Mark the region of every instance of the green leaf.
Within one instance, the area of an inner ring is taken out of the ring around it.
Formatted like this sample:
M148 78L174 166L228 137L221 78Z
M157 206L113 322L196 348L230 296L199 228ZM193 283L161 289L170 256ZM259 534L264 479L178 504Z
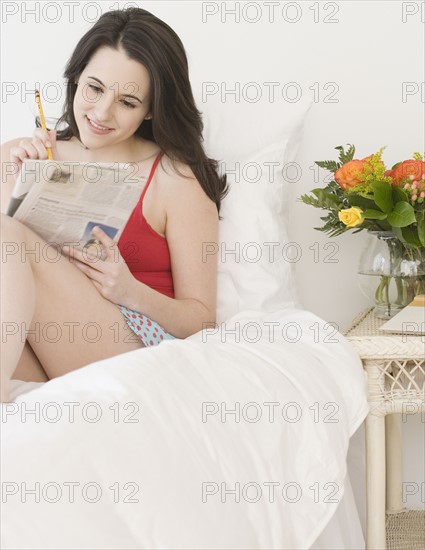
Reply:
M413 207L409 204L405 202L398 202L395 206L393 212L389 213L387 218L389 223L394 227L405 227L416 222L415 213Z
M371 184L372 189L374 193L374 200L378 207L384 212L388 214L392 211L393 207L392 194L392 185L386 182L376 181Z
M350 204L350 205L359 207L363 210L371 209L375 209L376 205L374 201L353 193L348 195L348 200Z
M345 152L343 146L338 146L334 148L340 151L339 159L342 164L344 164L352 160L354 156L355 150L355 149L354 145L347 144L348 146L347 152Z
M315 165L316 164L320 167L325 169L331 172L335 172L340 168L341 164L334 161L315 161Z
M318 199L311 198L308 203L318 208L326 209L331 210L338 209L341 205L341 200L337 196L322 189L314 189L311 191Z
M403 227L401 230L402 235L404 240L409 244L419 247L421 246L421 242L419 238L417 229L415 228L407 227Z
M363 217L367 219L375 219L382 220L386 218L387 214L383 212L377 210L371 209L367 209L367 210L363 212Z
M300 197L300 200L306 204L310 205L317 208L328 209L339 209L341 202L339 198L335 195L324 190L325 189L318 188L311 191L317 198L310 195L305 194Z
M364 220L364 221L362 225L365 226L368 230L375 231L391 231L392 227L388 224L387 220L375 220L369 219L371 220Z
M392 232L399 240L403 242L404 240L402 233L402 232L401 228L396 227L392 228L390 226L390 231L392 231Z
M391 170L394 170L400 163L401 165L401 161L397 163L392 166Z
M347 229L346 227L339 219L336 211L330 211L326 216L319 218L325 222L324 226L320 228L313 228L323 232L328 234L333 237L344 233Z
M392 190L392 198L394 203L396 203L402 201L408 202L408 198L407 194L404 190L399 187L393 187Z
M425 246L425 217L422 212L422 215L420 219L418 221L418 235L419 239L423 246Z
M319 188L317 188L310 191L319 199L323 198L324 199L329 200L335 203L339 203L339 199L334 194L330 193L329 193L323 189Z
M308 205L310 205L317 208L321 208L320 202L314 197L313 197L309 195L305 194L301 196L297 199Z

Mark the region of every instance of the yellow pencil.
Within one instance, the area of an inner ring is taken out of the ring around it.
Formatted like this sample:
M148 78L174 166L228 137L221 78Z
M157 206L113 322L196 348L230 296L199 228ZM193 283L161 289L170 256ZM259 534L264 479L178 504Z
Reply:
M40 94L39 90L35 90L35 95L40 117L42 128L43 130L47 130L47 128L42 107ZM48 160L52 160L53 158L52 151L50 147L47 147Z

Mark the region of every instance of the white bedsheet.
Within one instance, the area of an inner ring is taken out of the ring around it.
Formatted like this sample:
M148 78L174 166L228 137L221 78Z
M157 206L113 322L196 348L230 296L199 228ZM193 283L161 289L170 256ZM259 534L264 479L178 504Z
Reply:
M19 395L19 383L15 383L15 402L2 405L2 547L9 549L139 549L307 549L313 546L343 499L348 441L368 412L365 377L360 360L348 342L318 317L305 310L290 309L267 313L245 311L230 319L216 334L199 333L185 340L166 341L160 345L95 363L44 384L32 384L32 391ZM228 412L240 403L240 419ZM40 413L39 422L28 411L32 408ZM205 417L205 402L212 414ZM75 484L71 500L71 484Z

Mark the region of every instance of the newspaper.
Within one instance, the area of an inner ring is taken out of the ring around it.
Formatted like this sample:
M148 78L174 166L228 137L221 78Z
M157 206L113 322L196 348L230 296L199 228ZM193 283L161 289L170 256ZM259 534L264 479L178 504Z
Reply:
M139 198L147 178L134 175L136 168L135 163L105 163L44 160L34 160L28 159L23 162L20 174L15 184L7 214L32 229L47 242L61 249L65 245L82 249L101 244L91 234L92 228L97 225L113 240L118 240Z

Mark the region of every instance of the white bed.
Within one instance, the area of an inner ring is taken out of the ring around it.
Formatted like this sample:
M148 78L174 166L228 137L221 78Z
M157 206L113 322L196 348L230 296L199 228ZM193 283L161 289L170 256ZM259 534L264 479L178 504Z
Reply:
M229 320L214 334L203 331L183 341L174 341L102 361L43 384L14 382L14 402L2 405L2 547L9 549L124 549L141 548L164 549L364 549L363 536L347 472L346 459L349 440L367 414L364 372L349 343L337 332L328 343L329 331L323 321L308 311L290 308L265 314L247 310ZM286 336L271 343L266 323L275 323L276 335L285 326ZM240 403L239 421L228 411ZM74 502L70 502L70 483L75 483ZM27 411L31 409L39 412L39 419ZM232 333L246 335L238 341ZM125 497L139 501L123 503Z

